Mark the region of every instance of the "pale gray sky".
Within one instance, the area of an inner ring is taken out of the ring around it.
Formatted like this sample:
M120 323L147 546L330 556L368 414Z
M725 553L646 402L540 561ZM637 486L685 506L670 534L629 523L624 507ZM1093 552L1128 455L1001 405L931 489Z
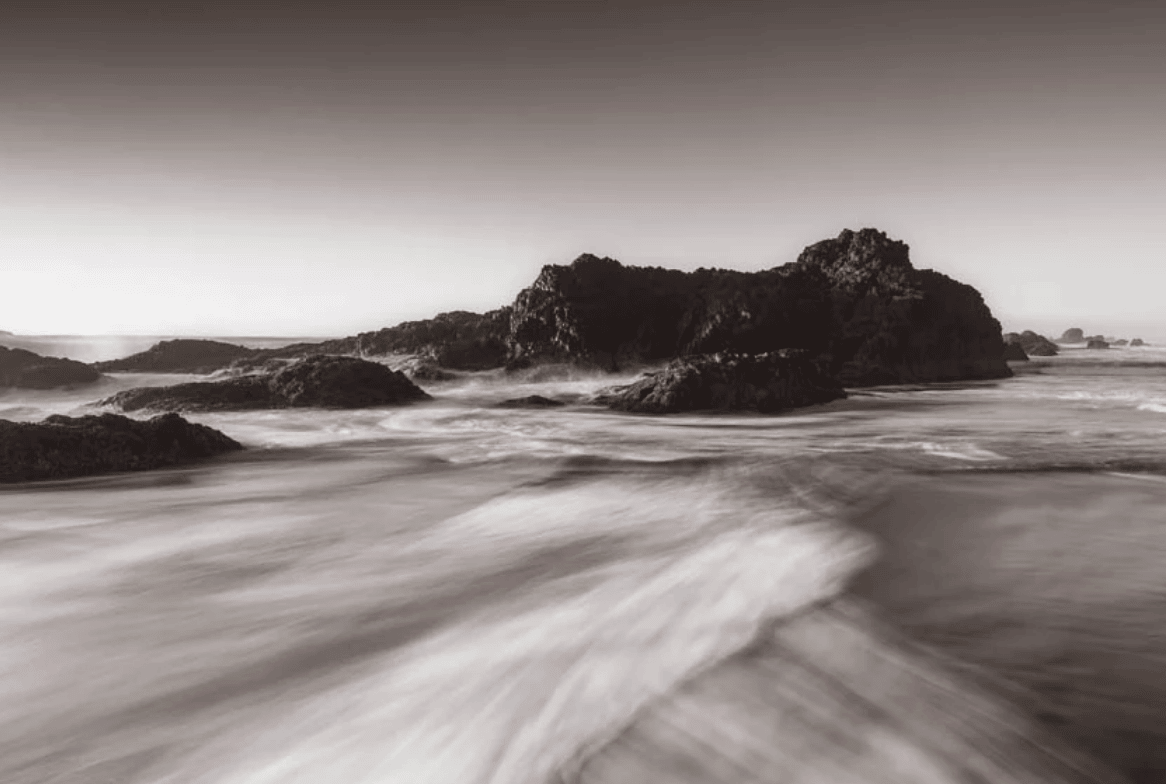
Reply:
M1166 207L1166 16L1157 4L631 2L609 6L566 1L555 4L435 3L378 11L332 4L328 10L236 4L148 15L126 3L87 16L80 4L0 10L0 329L27 333L348 334L456 308L483 310L507 303L548 262L567 262L585 250L636 264L760 269L793 260L803 246L847 228L878 227L911 244L913 261L977 286L1007 328L1165 331L1166 261L1159 230Z

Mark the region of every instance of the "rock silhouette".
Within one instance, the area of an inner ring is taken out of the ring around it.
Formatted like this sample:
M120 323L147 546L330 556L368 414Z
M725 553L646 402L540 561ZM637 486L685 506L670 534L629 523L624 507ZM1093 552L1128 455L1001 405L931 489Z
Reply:
M42 356L27 350L0 346L0 388L8 387L45 390L60 387L91 383L99 379L101 374L96 370L83 363L67 359Z
M202 425L190 423L176 414L164 414L143 422L115 414L105 414L98 416L71 417L56 415L35 423L17 423L0 420L0 483L67 478L121 471L137 471L177 465L240 449L241 445L218 431Z

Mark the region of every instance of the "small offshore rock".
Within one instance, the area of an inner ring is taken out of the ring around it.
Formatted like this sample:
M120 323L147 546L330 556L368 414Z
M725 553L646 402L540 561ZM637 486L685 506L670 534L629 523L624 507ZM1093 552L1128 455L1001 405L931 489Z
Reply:
M8 387L43 390L95 382L102 376L99 372L86 364L68 359L52 357L45 357L24 349L0 347L0 388Z
M498 407L505 408L547 408L565 406L564 402L538 395L532 395L524 397L516 398L505 400L498 404Z
M1082 329L1078 328L1071 328L1066 330L1058 340L1057 342L1064 343L1076 343L1085 342L1086 338Z
M125 411L144 409L180 411L206 411L272 409L295 407L311 407L345 409L404 404L429 398L428 394L415 385L405 374L378 363L347 356L315 355L294 362L271 373L245 376L212 382L196 382L163 387L145 387L123 391L101 402Z
M770 413L827 402L847 396L839 381L825 373L806 351L790 349L757 354L722 353L676 359L660 370L632 384L607 390L595 400L617 410L658 414L702 410L754 411Z
M1087 340L1086 349L1106 349L1110 348L1110 344L1103 339L1097 338L1091 338Z
M55 414L41 422L19 423L0 420L0 481L5 483L68 478L122 471L139 471L183 464L243 448L240 444L219 431L206 426L192 423L173 413L165 414L143 421L109 413L98 416L70 417Z

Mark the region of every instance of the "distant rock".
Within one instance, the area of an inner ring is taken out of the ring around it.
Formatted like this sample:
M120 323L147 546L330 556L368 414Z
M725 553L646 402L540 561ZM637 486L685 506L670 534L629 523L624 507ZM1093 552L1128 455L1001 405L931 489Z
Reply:
M137 471L177 465L240 449L241 445L217 430L187 421L176 414L164 414L144 422L113 414L73 418L57 415L35 423L17 423L0 420L0 483L67 478L121 471Z
M189 373L194 374L214 372L240 359L255 356L258 352L254 349L219 341L196 339L176 339L162 341L143 352L119 359L93 363L94 368L103 372Z
M533 285L519 293L511 309L510 362L583 362L605 369L719 352L761 353L786 348L801 348L830 358L830 369L845 385L862 385L1007 377L1000 327L976 290L933 271L914 269L909 259L907 245L869 228L808 246L794 263L760 272L702 269L689 273L676 270L624 266L614 259L583 255L568 266L545 266Z
M380 364L352 357L317 355L298 360L274 372L260 375L247 375L215 382L196 382L163 387L145 387L123 391L103 401L103 405L115 406L125 411L144 409L179 411L202 411L268 409L295 407L356 408L404 404L430 397L402 373Z
M1009 342L1006 338L1004 346L1004 359L1007 361L1029 361L1029 357L1022 347L1018 342Z
M1027 356L1054 356L1059 353L1059 349L1055 343L1029 329L1021 333L1006 333L1003 337L1005 344L1014 343L1019 345Z
M11 387L42 390L91 383L98 380L101 374L86 364L68 359L41 356L25 349L12 349L0 346L0 388Z
M1079 328L1070 328L1065 331L1057 341L1061 343L1076 343L1085 342L1086 339L1083 330Z
M664 368L630 385L614 388L599 395L595 400L617 410L659 414L701 410L744 410L770 413L832 401L846 396L841 384L821 370L805 351L787 349L753 355L724 353L675 359Z
M1112 345L1117 346L1125 346L1129 345L1130 340L1124 339L1118 339L1111 342Z
M1 330L0 331L0 336L5 337L13 337L16 335L15 334L9 331Z
M1130 346L1133 347L1145 346L1147 344L1140 338L1135 338L1130 341Z
M1103 339L1093 337L1087 340L1086 349L1108 349L1111 345Z
M542 408L559 407L566 404L561 401L538 395L531 395L524 397L516 398L505 400L497 405L501 408Z

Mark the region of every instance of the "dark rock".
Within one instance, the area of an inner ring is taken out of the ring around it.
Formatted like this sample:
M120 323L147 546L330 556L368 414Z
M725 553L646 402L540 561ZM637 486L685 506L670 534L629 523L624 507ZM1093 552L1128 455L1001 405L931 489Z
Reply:
M294 407L355 408L402 404L430 397L402 373L380 364L353 357L318 355L298 360L272 373L245 376L212 382L198 382L162 387L146 387L123 391L101 402L128 411L143 409L192 411L267 409Z
M12 349L0 346L0 388L11 387L34 389L47 389L95 382L100 378L100 373L83 363L63 358L45 357L23 349Z
M144 422L113 414L73 418L57 415L36 423L17 423L0 420L0 483L66 478L121 471L137 471L182 464L242 448L240 444L214 429L187 421L176 414L164 414Z
M659 414L698 410L746 410L769 413L827 402L847 396L840 383L823 372L818 363L812 360L808 352L787 349L752 355L729 353L687 357L674 360L664 368L630 385L615 388L600 394L595 400L617 410Z
M1135 338L1131 340L1129 345L1132 347L1144 346L1146 344L1141 338Z
M1071 328L1066 330L1058 340L1057 342L1066 343L1076 343L1085 342L1086 338L1083 332L1080 328Z
M1054 356L1059 353L1059 349L1055 343L1029 329L1021 333L1006 333L1003 337L1005 344L1014 343L1019 345L1027 356Z
M207 373L221 369L238 360L256 355L257 350L224 342L198 339L176 339L159 342L146 351L120 359L93 363L95 369L105 372Z
M1007 336L1005 336L1004 351L1004 359L1007 361L1029 361L1029 357L1019 342L1011 342L1007 340Z
M326 350L333 353L351 353L363 356L373 356L395 354L414 354L430 356L440 367L458 370L481 370L502 367L507 359L507 341L510 330L510 308L505 307L484 314L456 311L439 314L432 319L408 322L374 332L362 333L354 337L331 342Z
M511 310L511 362L576 360L613 370L623 364L726 351L760 353L783 348L802 348L831 358L830 370L849 385L1008 377L999 325L976 290L933 271L912 268L906 245L870 228L860 232L845 231L837 238L809 246L794 264L756 273L701 269L691 273L657 268L625 267L613 259L584 255L569 266L545 266L533 285L519 293Z
M1086 348L1089 349L1108 349L1111 345L1103 339L1095 338L1088 338Z
M557 407L565 405L564 402L538 395L531 395L529 396L505 400L498 404L498 407L505 408L542 408Z

